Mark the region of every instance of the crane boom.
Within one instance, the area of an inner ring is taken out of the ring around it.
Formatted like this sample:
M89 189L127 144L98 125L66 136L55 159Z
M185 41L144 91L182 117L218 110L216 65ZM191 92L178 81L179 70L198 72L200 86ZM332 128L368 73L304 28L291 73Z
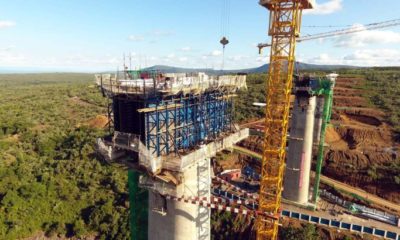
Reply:
M337 36L357 33L366 31L392 27L400 25L400 19L393 19L395 20L390 20L386 21L367 24L365 25L355 26L339 30L332 31L328 32L309 35L304 36L296 39L296 42L302 42L306 41L319 39L333 37ZM259 53L261 53L261 50L266 47L270 47L271 45L267 43L261 43L257 46L259 49Z
M275 215L279 215L280 209L283 177L285 166L286 146L289 117L290 99L292 84L292 78L295 62L295 52L296 38L299 34L301 22L302 9L312 8L314 1L308 0L261 0L260 4L270 10L269 34L271 37L271 48L269 73L266 85L266 106L265 129L264 143L262 165L262 175L260 183L259 206L259 210L271 213ZM257 239L277 239L279 220L259 216L257 219Z

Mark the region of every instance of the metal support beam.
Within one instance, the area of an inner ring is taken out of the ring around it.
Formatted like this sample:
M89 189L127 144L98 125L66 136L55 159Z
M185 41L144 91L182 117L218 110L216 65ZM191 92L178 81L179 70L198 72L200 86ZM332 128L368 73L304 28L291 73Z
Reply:
M149 195L148 190L139 188L139 179L140 173L133 170L129 170L128 173L129 197L130 203L130 222L131 236L131 240L148 240L148 213Z

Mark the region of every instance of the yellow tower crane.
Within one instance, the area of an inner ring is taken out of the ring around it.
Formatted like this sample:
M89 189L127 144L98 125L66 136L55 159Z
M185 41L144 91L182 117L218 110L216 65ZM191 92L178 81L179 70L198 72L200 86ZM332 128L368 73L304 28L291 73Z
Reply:
M270 10L269 34L271 37L271 45L269 73L266 85L266 106L265 129L264 144L262 166L262 176L260 185L259 204L259 211L266 212L278 216L280 211L282 184L285 165L286 145L289 117L290 99L292 84L292 78L295 62L295 51L296 39L299 35L301 22L302 10L313 8L315 0L260 0L260 4ZM267 218L260 215L257 219L257 239L277 239L279 219Z

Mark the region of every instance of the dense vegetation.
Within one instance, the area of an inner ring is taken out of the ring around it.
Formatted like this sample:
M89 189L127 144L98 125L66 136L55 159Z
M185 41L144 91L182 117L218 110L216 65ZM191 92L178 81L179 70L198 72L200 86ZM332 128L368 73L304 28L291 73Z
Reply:
M212 239L216 240L229 239L233 240L246 239L255 239L255 233L252 229L254 221L249 218L239 215L235 215L228 212L221 212L212 210L211 223L212 228L211 229Z
M241 122L255 118L259 118L263 117L264 113L264 109L265 108L251 105L255 102L259 102L264 103L265 101L265 80L268 76L265 74L252 74L247 76L247 83L248 89L243 91L239 92L235 102L235 118L237 122Z
M371 69L365 72L367 83L367 87L370 91L370 99L373 104L387 113L389 123L394 127L396 140L400 143L400 97L399 99L400 91L400 70L396 68L389 68L385 69Z
M388 122L394 127L394 137L397 142L400 142L400 98L398 97L400 94L400 70L397 68L383 68L378 69L372 69L366 72L366 78L367 82L366 86L370 91L369 97L372 103L377 107L383 110L388 115ZM395 183L400 187L400 155L396 161L388 165L372 166L368 172L375 180Z
M321 238L316 230L316 229L315 225L307 224L301 228L297 227L295 227L289 224L288 226L280 228L279 237L279 239L286 240L295 240L302 239L313 240L317 240L321 239Z
M89 126L88 121L96 116L105 112L103 98L92 84L93 76L88 74L33 74L29 75L0 75L0 214L0 239L16 239L44 233L51 238L57 235L69 237L74 236L98 236L102 239L129 239L128 216L127 173L123 169L103 164L94 156L93 150L95 138L104 134L103 130Z

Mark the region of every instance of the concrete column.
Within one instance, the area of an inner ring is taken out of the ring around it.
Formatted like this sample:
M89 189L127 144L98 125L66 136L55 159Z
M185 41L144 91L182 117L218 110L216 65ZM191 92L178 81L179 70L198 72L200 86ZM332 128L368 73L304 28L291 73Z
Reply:
M315 115L315 123L313 140L314 144L319 144L320 140L321 129L322 127L323 119L324 101L324 97L322 96L318 97L317 98L316 108Z
M161 239L166 240L184 240L191 239L208 240L211 238L210 225L210 216L211 212L209 208L202 207L187 203L173 201L171 200L163 200L158 193L151 192L149 198L149 225L148 234L149 240L157 240ZM210 159L205 159L203 160L199 160L184 172L184 197L190 197L194 196L201 197L210 197L211 176L210 163ZM157 212L152 211L155 208L159 208L160 204L164 204L166 207L166 215L164 216Z
M297 203L306 205L308 202L311 164L312 156L313 136L316 102L316 97L301 96L297 96L293 108L290 129L290 139L288 149L286 169L284 180L284 186L283 197L286 199Z

